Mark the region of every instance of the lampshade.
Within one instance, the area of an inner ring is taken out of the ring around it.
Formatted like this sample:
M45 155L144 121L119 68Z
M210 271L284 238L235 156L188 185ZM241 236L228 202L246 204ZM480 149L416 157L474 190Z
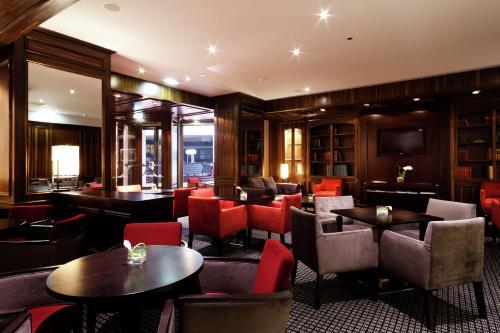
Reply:
M280 165L280 175L282 179L288 179L289 175L289 165L286 163L284 163Z
M52 146L52 171L53 175L64 176L75 176L79 175L79 146L61 145Z
M296 166L296 174L299 175L303 175L303 172L302 163L297 163Z

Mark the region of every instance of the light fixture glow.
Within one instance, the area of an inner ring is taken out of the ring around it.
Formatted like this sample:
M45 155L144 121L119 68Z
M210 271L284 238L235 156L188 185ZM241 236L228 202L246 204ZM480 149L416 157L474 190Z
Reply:
M307 85L304 89L305 92L310 92L311 88L308 86Z
M296 47L292 49L291 52L294 57L297 57L301 55L302 53L300 49L301 48Z
M87 114L82 114L82 117L87 117Z
M280 166L280 177L285 180L287 180L289 177L289 165L286 163L282 163Z
M74 95L76 92L74 89L71 89L69 90L70 94Z
M320 108L321 113L322 112L325 112L327 110L324 108Z
M472 94L476 95L480 93L482 91L480 90L475 90L471 92L473 93Z
M324 21L328 19L331 15L329 14L329 10L321 10L319 14L318 15L321 21Z
M218 50L216 46L217 45L209 45L208 50L209 54L214 55L215 55Z
M52 162L52 168L53 176L79 176L79 146L61 145L52 146L51 158Z
M204 73L201 73L200 75L201 77L205 77L208 75Z
M417 101L415 102L420 101L420 98L416 97L412 99L414 100L412 101Z
M44 101L45 100L41 99L40 98L39 103L44 103Z
M139 68L138 70L139 74L144 74L145 73L145 69L143 67L139 67Z
M365 107L369 107L370 105L370 103L365 103L363 104Z
M106 3L102 5L107 10L111 12L118 12L122 9L116 4L112 3Z
M121 98L122 96L120 93L116 92L112 95L117 98Z
M187 82L191 81L191 78L189 76L185 76L185 81Z
M172 86L177 86L179 83L176 79L169 77L165 78L163 80L167 85Z
M144 120L144 114L141 112L137 112L133 114L133 119L134 119L140 122Z

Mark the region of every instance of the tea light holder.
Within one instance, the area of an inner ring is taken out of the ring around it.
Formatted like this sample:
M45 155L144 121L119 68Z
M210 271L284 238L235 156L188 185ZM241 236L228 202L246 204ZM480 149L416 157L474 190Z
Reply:
M146 244L142 243L138 243L133 247L132 248L129 241L125 240L124 245L128 250L127 260L127 264L132 266L141 265L146 261L147 257L147 249Z
M377 216L388 216L390 214L392 210L392 206L377 206L376 208L376 212Z

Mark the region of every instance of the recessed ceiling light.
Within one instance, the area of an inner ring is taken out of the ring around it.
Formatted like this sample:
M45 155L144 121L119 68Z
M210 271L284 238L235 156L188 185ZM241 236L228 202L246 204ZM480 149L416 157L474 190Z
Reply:
M167 85L172 86L177 86L179 83L176 79L168 77L166 78L163 79L163 80Z
M215 55L218 50L216 46L217 45L209 45L208 50L209 54Z
M370 105L370 103L365 103L363 104L365 107L369 107Z
M118 12L122 9L116 4L112 3L106 3L102 5L107 10L111 12Z
M416 101L420 101L420 98L419 97L415 97L414 99L413 97L413 101L418 102Z
M87 114L82 114L82 117L87 117Z
M192 79L188 76L185 76L185 78L184 78L186 82L192 81L190 80Z
M39 103L44 103L44 101L45 100L41 99L40 98Z
M325 112L327 110L324 108L320 108L321 113L322 112Z
M301 48L296 47L291 50L292 55L296 57L300 56L301 52L302 53L300 49Z
M76 92L74 89L71 89L69 90L70 94L74 95Z
M112 95L117 98L121 98L122 96L120 93L116 92Z
M318 15L320 18L320 20L324 21L328 19L331 15L329 14L329 10L321 10L319 14Z
M354 37L347 37L347 41L348 39L349 41L354 39L352 38Z
M480 90L475 90L471 92L473 93L472 94L476 95L480 93L482 91Z
M266 78L262 77L259 77L258 80L258 82L262 82L266 81Z
M311 88L308 86L307 85L304 89L305 92L310 92Z
M145 73L145 69L143 67L139 67L139 68L138 70L139 74L144 74Z
M208 75L204 73L201 73L200 75L201 77L205 77Z
M144 119L144 114L142 112L138 112L133 114L133 119L137 120L138 121L143 121Z

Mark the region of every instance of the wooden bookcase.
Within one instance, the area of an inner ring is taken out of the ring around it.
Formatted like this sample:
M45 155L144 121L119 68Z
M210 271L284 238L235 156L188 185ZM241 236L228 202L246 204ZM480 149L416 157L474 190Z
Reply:
M500 114L499 101L487 99L481 102L461 101L454 104L455 140L455 160L454 181L454 199L458 201L477 203L479 202L479 193L481 182L487 180L500 178Z
M311 177L338 177L343 178L356 177L356 126L352 123L329 123L310 127L309 134L309 140L310 158L309 173Z
M241 114L240 151L240 176L262 176L263 162L263 147L264 143L263 138L263 119L261 115L252 113L250 112L242 111Z

